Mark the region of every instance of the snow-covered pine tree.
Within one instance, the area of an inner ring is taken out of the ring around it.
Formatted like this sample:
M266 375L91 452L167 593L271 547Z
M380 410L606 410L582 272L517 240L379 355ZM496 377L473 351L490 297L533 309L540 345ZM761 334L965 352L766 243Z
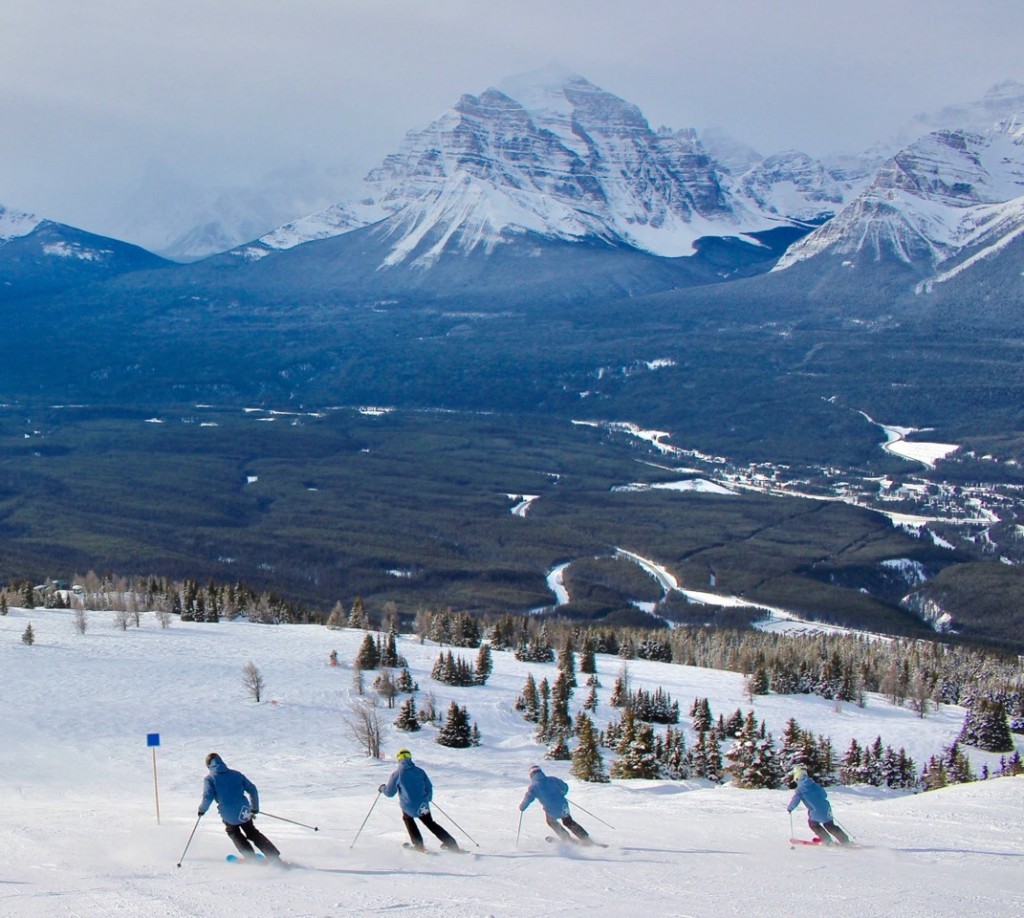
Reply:
M593 723L587 715L581 712L577 717L575 723L575 732L578 743L572 754L572 762L571 773L580 780L589 782L604 783L608 781L608 777L604 772L604 763L599 749Z
M477 685L485 685L493 669L493 662L491 648L489 643L482 643L478 652L475 668L475 680Z
M716 731L711 730L698 734L697 741L690 752L691 770L692 777L705 779L720 783L724 773L722 756Z
M540 706L537 687L533 675L528 673L522 693L517 699L514 706L522 715L524 720L534 723L539 721Z
M736 732L733 744L724 754L729 763L724 769L731 775L736 786L744 788L764 788L771 789L779 787L783 773L773 746L771 735L757 721L752 710L744 719L742 727Z
M421 730L421 725L417 715L414 698L408 697L401 705L397 719L394 722L395 727L400 730L406 732L413 732Z
M456 748L469 748L472 744L472 729L466 707L459 707L453 700L448 710L445 722L439 731L436 742L447 747Z
M569 710L569 703L572 690L565 671L560 670L551 689L551 702L548 729L549 735L553 738L565 738L571 735L573 728L571 716Z
M713 723L713 717L707 697L703 698L695 698L690 710L691 724L694 731L699 734L711 730Z
M659 776L660 768L655 751L655 743L653 727L649 724L636 719L632 711L627 708L623 716L623 733L616 750L619 757L610 769L611 777L620 779L641 778L653 779Z
M380 658L376 642L371 634L367 633L364 638L357 655L354 665L360 670L375 670L379 664Z
M673 780L684 780L690 778L690 760L687 752L685 740L682 731L669 726L666 730L661 756L662 771L665 776Z
M571 759L571 753L568 746L563 737L558 736L548 748L545 754L546 758L554 760L567 761Z
M418 691L418 685L413 679L407 666L402 669L396 681L396 686L400 692L412 694Z
M354 601L348 617L348 628L367 630L369 627L369 622L365 610L364 602L361 596L357 596Z
M558 653L557 664L559 670L564 676L567 684L570 690L577 686L575 659L575 651L572 633L568 632Z
M977 696L968 709L957 741L988 752L1013 752L1014 744L1010 730L1005 707L1002 701Z
M959 747L959 743L955 742L945 751L943 760L949 783L956 784L973 782L976 778L972 770L969 758Z

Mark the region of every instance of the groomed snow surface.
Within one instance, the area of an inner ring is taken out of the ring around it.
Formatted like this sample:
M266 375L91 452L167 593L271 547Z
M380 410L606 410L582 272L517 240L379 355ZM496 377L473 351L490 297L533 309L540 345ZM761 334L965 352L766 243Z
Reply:
M914 796L858 787L830 789L837 818L866 848L844 851L789 847L788 791L746 791L699 782L634 781L592 786L569 778L567 763L547 762L512 705L528 672L554 679L554 665L520 664L509 653L495 653L495 672L485 687L454 689L429 680L438 648L407 637L399 645L423 691L432 691L441 712L454 700L466 706L482 732L482 747L455 751L435 744L433 727L413 735L396 732L385 709L387 761L368 760L356 749L342 721L351 699L351 661L364 634L312 626L174 623L165 630L148 614L139 629L116 629L112 613L90 612L86 634L75 633L72 612L12 609L0 622L2 733L0 745L0 912L6 918L148 916L192 917L365 915L468 916L983 916L1024 914L1024 839L1021 832L1024 779L997 779ZM811 697L768 696L754 707L777 737L789 716L816 733L829 733L840 751L854 738L905 747L919 763L955 737L964 712L949 706L923 720L874 696L863 710ZM213 809L200 823L180 868L176 867L195 823L207 752L246 772L261 792L260 827L301 870L226 863L232 848ZM477 856L424 856L401 849L405 836L396 801L375 797L403 744L432 775L436 816ZM540 761L549 773L568 778L577 819L610 848L566 849L543 841L547 833L538 805L526 811L517 847L518 808L531 764ZM741 675L634 660L628 665L634 687L664 687L686 712L695 696L708 697L715 715L746 706ZM606 701L623 661L600 656L600 723L613 713ZM242 684L242 669L251 660L266 680L266 701L255 704ZM160 733L157 761L160 824L156 817L151 733ZM269 817L270 813L319 827L317 832ZM32 647L20 639L30 621L37 637ZM336 650L343 666L328 666L330 650ZM809 836L803 818L796 818L797 834ZM976 767L999 756L975 754Z

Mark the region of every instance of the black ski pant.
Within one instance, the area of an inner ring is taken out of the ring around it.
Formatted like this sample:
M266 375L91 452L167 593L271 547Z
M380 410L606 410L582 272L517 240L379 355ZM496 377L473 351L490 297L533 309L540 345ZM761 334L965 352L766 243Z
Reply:
M584 828L573 819L571 815L567 814L561 818L561 823L580 839L589 839L589 835ZM565 839L569 839L570 835L558 823L554 817L545 813L546 822L559 838Z
M250 855L254 853L251 843L256 845L260 852L269 858L276 858L280 856L280 852L267 837L258 830L251 819L237 826L225 823L225 831L234 844L237 850L243 855Z
M420 813L418 818L441 842L444 847L458 848L457 842L443 827L436 823L428 809ZM423 848L423 837L416 823L415 818L404 813L402 817L413 845L418 848Z
M809 820L808 824L810 828L814 833L823 843L830 844L837 843L843 845L849 844L850 840L847 834L831 820L824 823Z

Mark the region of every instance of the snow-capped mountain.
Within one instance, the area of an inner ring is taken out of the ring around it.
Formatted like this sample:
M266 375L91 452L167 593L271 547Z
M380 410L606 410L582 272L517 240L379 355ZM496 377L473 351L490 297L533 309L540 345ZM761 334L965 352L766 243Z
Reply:
M798 152L753 159L735 144L726 164L711 156L694 130L652 130L639 108L575 75L550 70L501 83L478 96L466 95L425 129L408 133L401 148L368 175L357 201L339 204L284 226L236 252L250 258L379 223L391 246L383 265L406 263L429 267L445 251L489 250L526 232L561 241L602 240L668 258L693 254L695 241L706 236L736 236L826 219L860 188Z
M136 246L90 233L0 205L0 295L12 295L58 289L139 269L155 267L166 263L162 259Z
M852 265L891 258L945 273L961 256L970 255L974 262L997 252L1024 233L1024 118L1017 116L1006 119L984 134L966 130L940 130L922 137L884 164L866 190L823 226L793 245L778 263L777 271L826 253L846 259Z

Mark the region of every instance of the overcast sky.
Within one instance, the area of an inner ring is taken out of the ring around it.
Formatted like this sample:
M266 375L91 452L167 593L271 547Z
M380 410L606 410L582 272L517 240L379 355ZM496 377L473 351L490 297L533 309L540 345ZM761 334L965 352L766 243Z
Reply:
M112 235L130 207L150 207L185 181L207 188L255 188L277 170L276 182L314 199L310 176L361 174L398 146L406 130L422 127L467 92L476 94L507 77L557 62L639 106L654 127L723 127L765 153L794 147L815 154L858 150L888 136L916 113L972 100L1003 79L1024 80L1024 2L1010 0L447 0L1 0L0 16L0 204ZM313 167L304 174L293 169L301 161Z

